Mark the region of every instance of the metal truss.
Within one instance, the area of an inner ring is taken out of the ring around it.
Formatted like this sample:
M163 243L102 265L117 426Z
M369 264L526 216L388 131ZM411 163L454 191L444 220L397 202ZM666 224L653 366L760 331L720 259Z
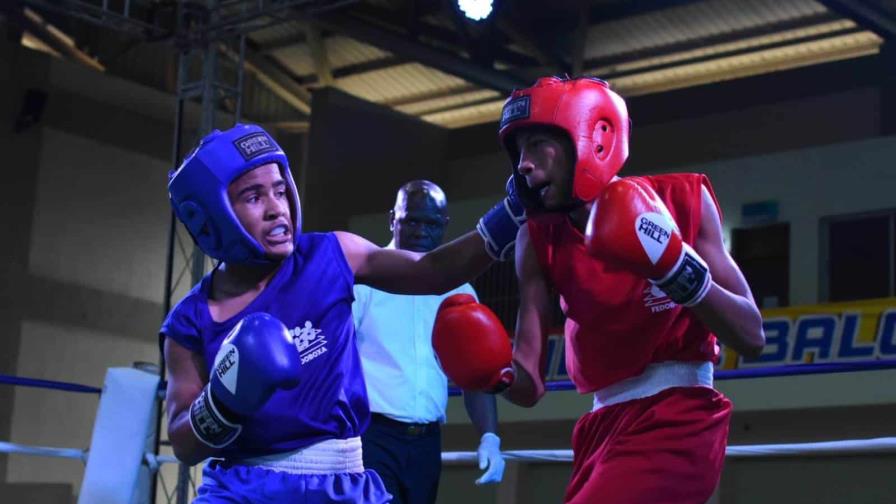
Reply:
M163 27L154 22L138 18L132 7L134 2L127 0L116 2L120 7L119 9L109 5L109 0L23 0L23 4L43 10L69 16L139 37L152 38L165 36L170 34L170 28Z
M107 0L21 0L25 5L73 17L110 29L148 40L174 39L181 43L202 43L246 34L284 22L316 15L354 3L359 0L176 0L165 3L153 2L146 0L121 0L114 2ZM172 12L176 9L197 21L198 29L180 32L177 28L178 23L174 15L155 16L159 12Z
M179 56L172 161L172 166L178 166L185 154L184 143L203 137L220 125L220 111L225 110L227 121L239 122L241 116L244 70L259 67L246 59L246 37L249 33L281 23L310 17L359 1L354 0L26 0L20 0L21 4L35 9L72 17L148 42L171 41ZM212 263L191 240L172 212L170 219L164 300L163 305L166 314L170 311L174 294L186 279L186 272L190 272L191 285L197 283ZM178 472L178 482L171 493L162 480L162 497L169 502L186 503L191 489L195 491L188 466L180 465ZM185 132L185 108L190 101L201 103L198 131ZM159 409L156 440L160 441L162 413ZM152 499L156 500L156 485L152 484ZM162 376L165 376L164 360L160 359Z

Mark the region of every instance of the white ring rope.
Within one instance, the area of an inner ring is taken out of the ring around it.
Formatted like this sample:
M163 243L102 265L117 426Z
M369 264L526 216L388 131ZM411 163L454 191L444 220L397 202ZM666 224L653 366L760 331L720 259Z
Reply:
M63 458L76 459L86 463L88 456L88 450L68 448L60 448L40 446L34 446L0 441L0 453L18 454L51 457L56 458ZM144 461L152 472L156 472L161 464L172 463L180 463L173 455L157 455L150 453L144 453Z
M732 458L806 456L830 456L868 454L896 453L896 437L882 437L880 438L785 444L767 444L728 446L725 455ZM86 450L25 445L0 441L0 453L6 453L77 459L85 463L89 454ZM571 462L573 458L572 450L511 450L501 452L505 460L537 462ZM476 452L444 452L441 459L448 464L462 464L479 461ZM179 463L173 455L157 455L146 453L143 460L152 471L157 471L162 464Z
M64 458L77 459L85 463L87 460L87 451L78 449L46 447L40 446L31 446L6 442L0 442L0 452L4 453L19 454Z
M819 442L783 444L767 444L728 446L726 450L726 456L732 458L806 456L824 456L891 453L896 453L896 437L883 437L881 438ZM573 458L572 450L511 450L502 452L502 456L507 460L549 462L571 462ZM479 461L476 452L446 452L442 454L443 463L458 464Z

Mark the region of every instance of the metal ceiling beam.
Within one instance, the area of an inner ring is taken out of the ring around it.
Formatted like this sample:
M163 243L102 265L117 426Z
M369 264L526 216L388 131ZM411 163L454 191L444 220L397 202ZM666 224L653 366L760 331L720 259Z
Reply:
M577 76L582 74L584 69L585 53L587 43L588 33L590 26L589 18L587 15L588 4L583 3L580 9L579 21L573 35L571 61L571 70L573 75Z
M338 79L389 68L408 63L407 59L390 55L379 58L332 69L332 74L334 79ZM296 77L297 82L302 85L308 85L318 83L318 78L316 74L308 74Z
M519 20L509 21L503 18L497 21L499 29L504 33L515 43L533 54L539 63L545 66L561 72L568 70L569 66L559 54L554 49L539 41L533 32L521 26Z
M570 73L572 69L567 48L560 49L574 33L574 27L583 21L587 24L588 2L578 1L578 7L572 6L570 10L560 8L555 12L545 12L541 17L533 16L532 8L518 2L509 2L502 6L500 13L496 12L493 21L509 39L536 57L540 64L552 73ZM585 16L585 20L580 19Z
M444 105L432 108L414 112L414 115L421 116L425 116L434 115L440 113L479 105L496 101L500 99L493 96L480 98L466 102L448 105Z
M428 41L452 50L465 50L463 38L457 31L428 23L421 18L415 29L414 38L409 34L405 39L411 42ZM367 4L361 4L351 9L351 13L365 22L371 23L385 30L401 33L405 32L406 20L403 16L397 16L389 10L372 7ZM493 48L494 58L498 61L519 67L535 66L539 65L538 61L527 55L506 48L503 44L510 42L503 36Z
M278 24L343 8L360 0L256 0L252 1L238 0L227 2L221 2L215 10L219 20L204 27L204 36L209 39L227 38L274 26Z
M490 101L485 100L474 104L463 104L453 108L446 108L437 114L427 114L420 117L424 120L435 123L447 128L454 128L489 122L497 123L499 121L501 112L500 105L503 101L499 99L494 99ZM496 110L484 112L480 111L460 119L456 118L451 120L435 120L434 115L442 114L454 111L459 111L472 106L482 106L491 103L497 105Z
M287 36L262 44L256 44L256 48L258 52L268 54L279 50L293 47L308 43L306 33L297 30ZM319 30L320 37L325 40L334 36L336 34L323 30ZM300 25L306 22L300 20L296 23Z
M822 13L793 20L783 21L760 26L681 42L648 49L632 51L605 57L591 59L584 62L584 69L591 69L611 66L636 60L667 56L677 53L703 48L713 45L723 44L785 31L810 27L815 25L838 20L842 17L829 13Z
M315 17L315 21L331 30L340 32L368 44L376 46L398 56L421 62L429 66L464 79L480 86L505 92L509 92L516 88L524 87L527 83L517 77L501 71L476 65L470 61L448 52L436 49L424 44L410 41L398 34L378 27L354 17L337 13L331 13Z
M310 51L318 80L322 85L327 86L333 85L334 81L334 77L332 73L325 43L319 29L312 23L307 23L305 28L307 41Z
M446 97L468 92L475 91L477 87L466 84L465 85L457 86L434 92L421 93L397 99L381 102L382 106L397 107Z
M590 24L594 24L618 20L623 18L646 14L688 4L697 3L695 0L641 0L637 1L621 1L613 5L595 6L590 9L588 17Z
M379 70L408 63L410 61L405 58L390 55L379 58L337 68L332 71L335 78L340 78Z
M602 78L609 80L673 68L687 65L703 63L729 57L733 57L791 46L803 43L810 43L840 36L850 35L866 31L861 27L852 27L830 32L808 35L791 39L773 42L756 46L740 48L673 61L613 73L601 74Z
M100 6L81 0L23 0L23 3L38 8L77 18L101 26L141 37L156 37L169 35L172 30L136 18L130 7L131 1L120 2L116 4L122 7L121 12L109 7L106 1Z
M267 126L292 133L307 133L310 129L310 123L307 121L278 121L276 122L270 122L266 123Z
M874 32L881 37L888 40L896 39L896 19L892 16L880 11L878 7L872 6L858 0L820 0L821 3L830 10L850 19L869 30Z
M307 43L307 37L301 33L295 33L294 35L272 42L257 45L257 52L264 54L269 54L284 49L293 47ZM321 34L322 38L327 38L329 34Z
M21 8L17 5L8 5L0 8L0 12L4 12L9 20L34 36L49 47L61 55L79 63L99 71L105 71L105 67L88 54L82 51L68 40L66 35L52 25L48 23L38 14L27 7Z
M247 47L243 63L243 67L245 71L255 76L257 80L270 89L273 93L304 114L310 114L311 94L276 64L270 61L263 55L259 54ZM219 47L224 55L234 61L239 61L239 54L222 44Z

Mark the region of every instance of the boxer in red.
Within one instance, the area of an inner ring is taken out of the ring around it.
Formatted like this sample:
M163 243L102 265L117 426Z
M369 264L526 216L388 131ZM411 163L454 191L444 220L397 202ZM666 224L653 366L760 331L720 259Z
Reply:
M567 369L579 393L594 394L593 410L578 421L573 434L573 473L564 498L565 503L704 504L718 484L725 452L732 403L712 387L713 365L720 351L715 338L744 355L758 356L764 344L761 317L743 275L723 246L720 210L707 177L699 174L673 174L621 178L617 176L628 156L630 122L624 100L603 81L591 78L542 78L531 88L514 91L504 106L499 136L511 159L514 175L508 191L522 202L529 220L516 234L515 257L521 297L513 351L514 381L503 393L512 403L532 407L544 395L543 363L546 333L551 313L551 290L556 291L567 318L565 328ZM485 229L501 227L487 221L479 223L483 237L498 235ZM506 252L502 242L489 248Z

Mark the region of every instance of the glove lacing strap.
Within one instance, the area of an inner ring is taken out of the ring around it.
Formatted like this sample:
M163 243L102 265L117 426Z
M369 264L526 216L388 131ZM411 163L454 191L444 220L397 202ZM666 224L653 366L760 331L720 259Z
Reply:
M195 436L203 443L214 448L222 448L231 443L240 434L242 426L227 420L215 404L210 390L207 385L202 391L199 397L190 406L190 425Z
M707 265L687 243L682 243L682 252L675 265L666 276L652 283L669 296L672 301L682 306L691 307L701 302L708 293L712 283L712 277Z

